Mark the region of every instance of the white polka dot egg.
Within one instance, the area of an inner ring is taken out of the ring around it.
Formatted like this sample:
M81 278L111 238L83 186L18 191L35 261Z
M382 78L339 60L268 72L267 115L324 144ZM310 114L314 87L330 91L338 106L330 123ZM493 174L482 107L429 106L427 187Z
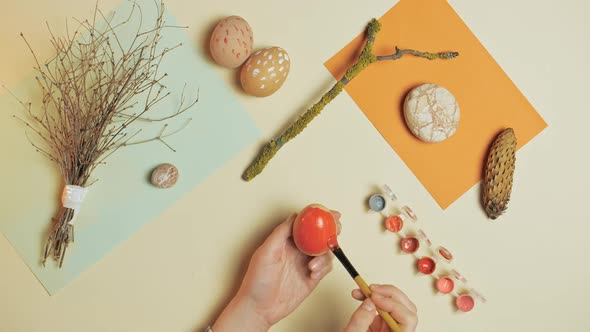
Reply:
M240 78L241 84L245 92L251 95L259 97L265 97L270 95L277 91L284 83L288 75L290 67L290 59L287 53L281 47L272 47L259 50L250 57L242 67Z

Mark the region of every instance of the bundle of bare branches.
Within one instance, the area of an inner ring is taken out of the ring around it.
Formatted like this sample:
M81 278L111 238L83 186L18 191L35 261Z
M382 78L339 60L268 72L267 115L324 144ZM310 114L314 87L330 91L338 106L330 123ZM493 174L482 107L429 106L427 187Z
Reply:
M158 136L141 139L135 138L142 130L129 127L133 123L141 121L163 121L179 115L192 107L198 101L197 97L186 102L183 90L178 108L168 116L157 118L149 118L157 104L170 95L162 81L168 74L160 72L160 65L167 54L181 44L168 48L158 47L164 28L183 28L166 25L163 18L164 3L155 4L158 8L156 22L149 28L144 30L141 26L142 10L135 2L128 18L117 24L113 23L113 16L106 16L97 6L92 20L76 20L77 28L74 32L67 31L65 37L56 37L49 28L51 43L55 51L55 56L44 63L40 62L25 37L21 34L35 61L36 79L42 93L42 103L37 111L33 111L31 103L21 103L25 108L27 117L20 118L35 135L35 140L27 137L36 150L59 165L67 189L85 188L94 182L89 179L96 167L121 147L158 140L172 149L163 139L183 129L190 119L181 128L169 133L165 124ZM43 255L43 265L48 257L53 257L62 266L67 246L73 239L73 220L76 209L63 206L53 219ZM136 32L130 43L121 43L120 28L130 24L135 14L140 17Z

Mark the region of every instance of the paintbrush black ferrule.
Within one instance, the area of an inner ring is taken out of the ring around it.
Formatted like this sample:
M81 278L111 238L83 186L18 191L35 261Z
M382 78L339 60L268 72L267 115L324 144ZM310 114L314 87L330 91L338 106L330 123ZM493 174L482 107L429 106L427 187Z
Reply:
M348 259L344 253L341 248L336 248L332 250L334 254L342 264L354 280L354 278L356 278L359 274L356 270L352 264Z

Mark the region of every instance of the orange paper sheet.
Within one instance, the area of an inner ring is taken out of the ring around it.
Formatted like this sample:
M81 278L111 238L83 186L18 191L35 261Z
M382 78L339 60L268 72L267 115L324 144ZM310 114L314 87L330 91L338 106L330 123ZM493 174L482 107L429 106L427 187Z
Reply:
M382 61L372 64L344 88L386 140L402 159L441 207L445 209L481 179L484 160L490 143L501 130L507 127L514 128L520 148L548 126L452 8L445 0L402 0L381 18L382 28L376 39L374 53L380 55L395 53L395 46L433 52L446 51L459 51L460 57L450 60L429 60L407 56L395 61ZM405 124L403 116L403 100L410 89L422 83L434 83L444 86L453 93L459 102L461 116L459 128L453 137L443 142L432 144L422 142L413 136ZM348 67L356 60L364 42L362 33L328 61L324 64L336 78L340 79Z

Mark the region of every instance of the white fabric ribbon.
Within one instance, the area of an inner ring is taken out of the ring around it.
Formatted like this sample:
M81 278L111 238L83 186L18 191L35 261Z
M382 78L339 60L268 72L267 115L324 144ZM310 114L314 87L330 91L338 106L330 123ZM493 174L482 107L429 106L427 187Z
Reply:
M70 225L73 225L81 207L81 205L89 189L80 186L72 185L65 185L62 195L62 204L65 208L69 208L74 210L74 214L72 218L69 222Z

